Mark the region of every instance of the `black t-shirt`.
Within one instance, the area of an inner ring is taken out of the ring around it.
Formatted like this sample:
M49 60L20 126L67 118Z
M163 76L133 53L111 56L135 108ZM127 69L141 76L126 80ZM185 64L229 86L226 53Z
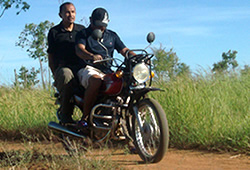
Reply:
M55 69L59 67L60 66L65 66L71 68L73 72L77 72L81 67L85 66L85 65L84 61L77 56L75 52L75 38L77 33L81 30L85 28L85 27L79 24L74 24L74 27L72 31L69 31L65 30L61 21L61 23L51 28L48 34L48 48L47 52L52 54L54 55L53 59L54 67Z
M95 54L99 54L104 58L108 57L107 56L107 53L105 49L91 36L93 30L92 30L90 26L87 28L82 30L77 34L76 39L76 44L81 44L85 45L86 49L87 50L92 53ZM103 36L101 40L101 43L108 49L108 53L109 57L113 57L114 49L116 49L118 53L119 52L124 48L126 47L119 37L116 33L110 30L106 29L103 34ZM110 66L106 65L92 65L95 67L103 71L105 71L105 69L110 69ZM86 62L86 64L91 64L88 62Z

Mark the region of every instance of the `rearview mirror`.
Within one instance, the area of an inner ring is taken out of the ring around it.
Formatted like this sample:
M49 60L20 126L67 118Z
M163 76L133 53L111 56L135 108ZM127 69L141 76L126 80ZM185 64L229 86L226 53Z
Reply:
M148 43L152 43L155 39L155 34L153 32L149 32L151 33L148 33L147 38Z
M101 30L99 29L95 29L94 31L93 29L92 36L93 38L98 40L101 39L103 34Z

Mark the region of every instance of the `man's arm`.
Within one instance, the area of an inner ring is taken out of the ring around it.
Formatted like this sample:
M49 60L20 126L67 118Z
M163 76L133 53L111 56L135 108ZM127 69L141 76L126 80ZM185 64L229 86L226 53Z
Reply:
M135 56L136 54L132 51L129 51L129 48L127 48L121 40L119 36L114 32L113 31L113 35L115 38L115 42L114 46L115 44L115 49L121 54L125 57L126 57L126 54L128 50L129 52L129 56Z
M55 56L51 53L48 53L48 63L53 75L54 75L55 72L54 67L53 56Z
M54 58L55 46L55 31L52 29L50 29L47 37L48 41L48 47L47 51L48 55L48 64L50 68L53 75L55 74L55 64L53 58Z
M125 48L123 48L120 52L125 58L126 56L127 51L129 51L129 50L126 46ZM130 51L129 54L130 55L135 56L136 54L132 51Z
M82 59L87 60L92 60L96 61L97 60L101 60L103 59L101 55L97 54L94 54L86 50L85 45L81 44L77 44L75 48L76 48L76 53L78 56L79 57Z

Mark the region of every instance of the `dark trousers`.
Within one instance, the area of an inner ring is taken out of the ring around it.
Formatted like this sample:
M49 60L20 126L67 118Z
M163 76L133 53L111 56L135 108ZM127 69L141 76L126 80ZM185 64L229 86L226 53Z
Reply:
M74 75L71 69L67 67L60 67L56 69L55 74L55 85L60 94L61 98L61 119L62 123L68 122L68 121L72 120L71 117L73 113L74 106L70 101L73 95L73 90L77 85Z

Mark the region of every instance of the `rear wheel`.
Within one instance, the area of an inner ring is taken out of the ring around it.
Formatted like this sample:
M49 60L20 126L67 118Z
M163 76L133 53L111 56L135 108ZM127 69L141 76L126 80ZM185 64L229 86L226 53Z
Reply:
M140 156L145 162L154 163L159 162L163 158L168 147L169 141L169 135L168 124L165 113L161 106L156 100L147 98L142 100L135 106L133 119L132 124L132 132L134 140L134 143Z

